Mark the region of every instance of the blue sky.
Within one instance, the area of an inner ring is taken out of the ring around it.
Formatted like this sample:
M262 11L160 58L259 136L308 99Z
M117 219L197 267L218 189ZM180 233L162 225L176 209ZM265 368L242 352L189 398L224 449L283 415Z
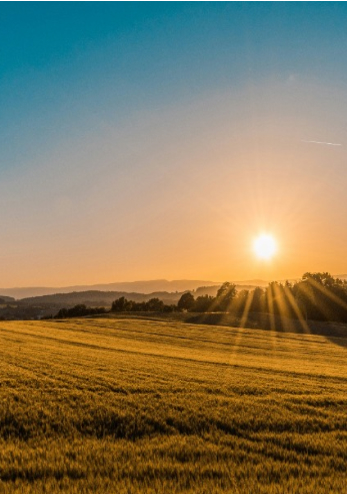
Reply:
M271 75L286 78L289 74L298 72L305 77L345 79L347 45L346 30L347 11L344 3L259 3L86 3L80 2L72 3L28 2L2 4L0 21L1 43L1 90L3 167L17 164L25 154L33 155L38 147L67 134L84 132L86 126L97 125L101 121L118 120L140 107L159 105L196 96L197 93L252 82Z
M58 284L156 277L206 277L223 279L223 259L209 269L214 250L220 248L218 242L210 245L206 259L201 257L195 267L173 270L169 265L177 248L158 213L160 203L178 238L184 238L182 217L189 201L175 180L176 172L182 173L182 163L191 155L185 166L188 180L197 181L202 192L206 180L211 183L209 164L199 168L195 151L209 134L216 143L224 131L216 132L218 127L232 126L231 137L237 134L237 120L246 128L256 125L275 128L301 128L303 139L341 139L345 136L344 112L346 104L347 9L344 3L188 3L5 2L0 5L0 125L2 207L9 212L0 225L5 238L0 252L4 262L18 264L18 273L8 268L2 274L5 284ZM234 269L231 261L225 264L225 278L255 277L271 275L299 275L301 267L288 264L270 272L263 267L253 265L254 275L248 270ZM226 163L214 164L216 184L211 203L215 204L224 185ZM78 267L59 277L49 268L53 255L58 265L74 264ZM118 253L132 252L131 256L108 272L113 247ZM52 222L62 237L65 231L67 238L58 249L46 227ZM158 231L147 235L135 218L145 215L148 227L157 221ZM189 260L194 264L194 248L201 233L198 227L186 250ZM110 233L106 223L100 226L107 212L114 215L118 233ZM92 265L90 278L86 274L86 259L97 254L101 261ZM242 160L233 157L234 178L239 178ZM97 234L86 239L82 230L88 223ZM133 246L141 238L146 246L143 257ZM314 150L311 158L321 171L321 153ZM337 158L332 176L339 176L343 155ZM100 197L114 183L114 198ZM168 204L168 197L177 197L180 193L183 200ZM278 166L273 161L269 166L274 177ZM122 222L134 224L131 235ZM162 249L153 245L153 235L157 237ZM328 263L328 246L321 262ZM182 248L175 265L186 252ZM345 268L332 263L331 270ZM263 141L271 140L270 129ZM225 244L222 250L226 253L231 245ZM255 154L255 140L249 144ZM301 153L297 167L305 160ZM150 202L153 196L160 196L157 202ZM125 263L136 267L127 271ZM164 261L158 264L158 251ZM311 268L319 268L318 260Z

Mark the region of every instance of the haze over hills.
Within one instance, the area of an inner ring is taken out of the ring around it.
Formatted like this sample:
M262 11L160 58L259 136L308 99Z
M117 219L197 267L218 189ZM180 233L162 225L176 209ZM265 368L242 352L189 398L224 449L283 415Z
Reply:
M195 290L200 287L220 286L222 282L209 281L203 280L169 280L162 279L158 280L149 280L129 282L118 282L106 284L85 285L81 285L62 287L28 287L0 288L0 294L10 296L18 299L63 293L80 292L93 290L94 291L105 291L109 292L114 291L120 292L149 294L156 292L182 292L188 290ZM268 282L261 280L249 280L247 281L240 281L234 282L238 285L265 286Z
M217 287L221 285L223 281L197 280L173 280L159 279L157 280L147 280L128 282L119 282L104 284L84 285L80 285L61 287L24 287L0 288L0 296L8 296L17 299L57 294L88 291L117 292L148 294L159 292L164 292L171 293L176 292L193 291L199 288L206 288ZM260 279L253 279L251 280L237 280L239 281L229 280L237 285L237 288L244 288L251 289L257 286L264 287L268 284L268 281ZM347 279L347 273L340 275L334 275L334 277L342 279ZM297 281L292 279L288 281ZM286 280L279 280L283 282Z
M185 292L153 292L148 294L132 292L116 291L107 291L87 290L87 291L50 294L48 295L37 296L24 298L16 301L19 305L35 305L56 306L60 308L65 307L71 307L78 304L84 304L88 306L99 306L110 307L113 301L121 297L124 297L135 302L145 302L153 298L158 298L166 304L176 304L181 296Z

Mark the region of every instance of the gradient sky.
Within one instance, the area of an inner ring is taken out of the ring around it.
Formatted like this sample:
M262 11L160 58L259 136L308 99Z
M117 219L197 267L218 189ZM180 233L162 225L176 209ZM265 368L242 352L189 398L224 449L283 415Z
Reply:
M260 278L269 280L300 277L305 271L329 271L334 274L347 274L347 28L347 5L342 3L166 3L1 2L0 7L0 287L44 285L54 286L161 278L182 279L238 280ZM260 232L271 232L278 240L278 254L270 263L255 259L251 242ZM307 141L341 144L335 146Z

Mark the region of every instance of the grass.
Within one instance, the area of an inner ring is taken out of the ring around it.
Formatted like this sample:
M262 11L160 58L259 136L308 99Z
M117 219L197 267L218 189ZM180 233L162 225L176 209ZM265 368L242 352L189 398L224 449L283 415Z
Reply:
M6 493L179 493L195 493L308 494L345 493L347 484L347 356L346 339L317 336L188 324L177 321L155 321L136 319L97 319L31 322L0 322L0 493Z

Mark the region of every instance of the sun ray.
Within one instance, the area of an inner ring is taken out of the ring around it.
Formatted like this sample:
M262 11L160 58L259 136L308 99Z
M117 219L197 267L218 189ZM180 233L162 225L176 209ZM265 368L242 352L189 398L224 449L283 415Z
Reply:
M338 305L340 305L342 308L347 310L347 303L342 300L325 286L322 285L312 278L308 278L309 283L311 284L334 302Z
M268 308L269 310L268 314L269 314L270 327L272 346L273 350L276 350L276 333L277 333L276 329L276 325L274 313L274 300L273 287L273 283L268 286L266 293L268 294L267 298L269 306Z
M309 277L305 281L308 285L308 286L312 287L316 289L326 297L339 306L343 309L347 311L347 304L325 286L318 282L313 278ZM324 300L319 300L319 310L322 314L327 320L331 319L331 311L328 307ZM317 302L314 297L314 295L311 291L305 295L311 299L312 304L316 305Z
M244 328L248 319L248 317L252 302L253 302L254 295L254 291L252 291L248 293L245 305L242 316L240 322L240 327L243 328Z
M306 320L306 318L304 318L303 314L298 304L290 290L287 288L285 291L288 301L298 318L299 322L300 323L302 327L304 332L308 334L309 333L311 332Z
M243 338L243 330L245 327L247 321L250 308L253 300L254 292L248 294L241 318L240 323L237 329L236 334L234 338L234 343L229 358L229 364L232 364L235 360L236 355L240 346L240 344Z

